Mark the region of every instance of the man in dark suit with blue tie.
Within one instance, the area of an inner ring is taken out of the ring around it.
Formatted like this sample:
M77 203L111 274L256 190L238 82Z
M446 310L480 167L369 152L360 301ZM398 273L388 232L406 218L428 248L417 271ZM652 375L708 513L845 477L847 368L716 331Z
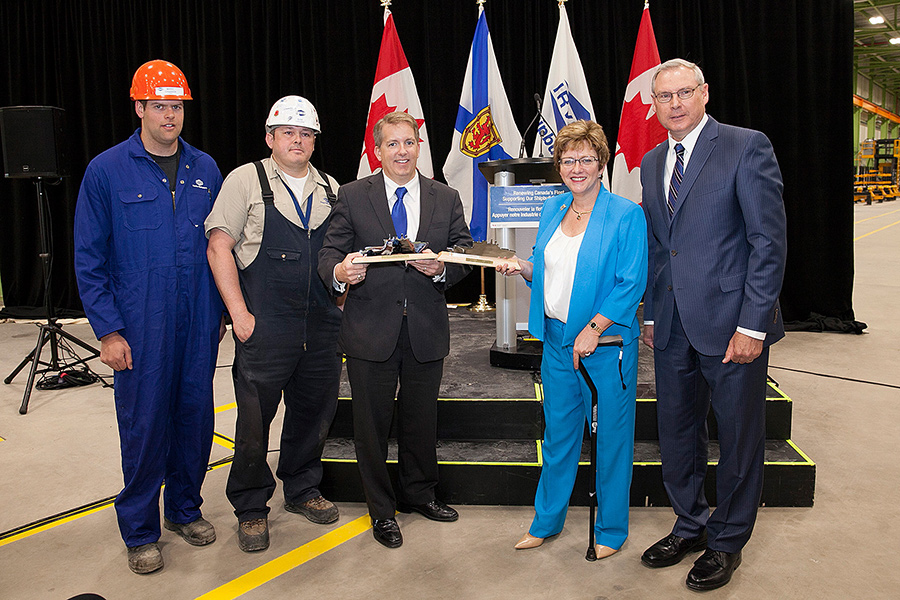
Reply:
M660 65L653 76L653 101L659 121L670 132L667 140L646 154L642 162L643 205L648 225L649 277L644 302L644 343L654 349L660 446L664 484L677 517L672 533L644 551L641 562L650 567L666 567L680 562L687 554L706 549L687 576L687 587L701 592L726 585L741 562L741 552L752 532L762 491L765 442L765 395L769 346L784 336L778 298L782 284L786 252L782 178L771 143L761 132L720 124L704 112L710 95L701 70L693 63L676 58ZM716 482L717 508L711 513L703 490L708 461L706 417L711 405L717 420L720 448Z
M395 111L382 118L374 127L375 154L382 164L382 172L342 186L319 257L319 275L340 294L349 287L338 343L347 357L347 369L352 395L354 438L359 469L376 540L392 549L403 543L394 511L416 512L436 521L456 521L459 514L434 496L439 475L436 454L436 412L444 358L449 352L449 322L444 291L465 276L470 267L429 260L365 265L353 262L363 247L382 245L387 238L406 235L411 240L426 242L435 252L457 245L473 245L458 192L417 173L416 165L419 152L419 128L413 116ZM388 437L395 405L395 391L397 411L399 490L395 495L386 465Z

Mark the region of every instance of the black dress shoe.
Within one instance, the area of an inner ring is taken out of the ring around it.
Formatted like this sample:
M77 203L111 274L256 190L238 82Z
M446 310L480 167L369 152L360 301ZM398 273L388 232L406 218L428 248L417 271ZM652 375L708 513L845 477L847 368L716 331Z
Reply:
M740 566L742 559L741 552L729 553L707 549L702 556L695 561L694 566L689 573L686 580L687 587L696 591L706 591L719 588L729 583L735 570Z
M397 548L401 546L403 542L399 526L396 520L392 519L374 520L372 522L373 535L376 541L389 548Z
M425 504L413 505L399 502L398 511L404 513L418 512L429 519L436 521L447 522L457 521L459 516L457 511L440 501L435 499Z
M707 534L705 530L699 537L687 539L671 534L649 547L642 555L641 560L644 565L651 568L667 567L677 564L690 552L695 552L705 549L707 545Z

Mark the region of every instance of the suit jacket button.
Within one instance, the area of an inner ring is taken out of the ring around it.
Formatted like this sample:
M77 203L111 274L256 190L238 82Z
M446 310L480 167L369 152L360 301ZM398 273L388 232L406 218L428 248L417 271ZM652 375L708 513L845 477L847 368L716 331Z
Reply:
M668 285L667 288L668 291L672 291L672 289L673 289L671 285Z
M673 257L677 255L677 251L675 250L671 250L671 254Z

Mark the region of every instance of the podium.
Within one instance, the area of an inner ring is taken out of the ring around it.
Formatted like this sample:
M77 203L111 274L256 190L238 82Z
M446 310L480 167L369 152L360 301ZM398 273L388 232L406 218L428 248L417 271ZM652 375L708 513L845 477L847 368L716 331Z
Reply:
M528 288L519 277L509 278L496 273L496 340L490 351L490 365L514 369L536 370L540 368L542 345L539 341L524 339L517 334L517 317L521 317L526 325L530 296ZM551 157L537 157L486 161L479 164L479 169L491 186L540 185L562 182ZM496 242L502 247L516 251L518 256L528 257L536 238L536 227L517 227L513 226L495 227L491 225L495 232Z

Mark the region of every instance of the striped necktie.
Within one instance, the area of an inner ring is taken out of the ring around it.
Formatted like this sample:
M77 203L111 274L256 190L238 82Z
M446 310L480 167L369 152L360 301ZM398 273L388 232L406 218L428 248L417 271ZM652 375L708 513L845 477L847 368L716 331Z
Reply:
M684 147L680 142L675 144L676 161L669 185L667 204L670 217L673 215L677 201L679 188L682 182L684 171Z

